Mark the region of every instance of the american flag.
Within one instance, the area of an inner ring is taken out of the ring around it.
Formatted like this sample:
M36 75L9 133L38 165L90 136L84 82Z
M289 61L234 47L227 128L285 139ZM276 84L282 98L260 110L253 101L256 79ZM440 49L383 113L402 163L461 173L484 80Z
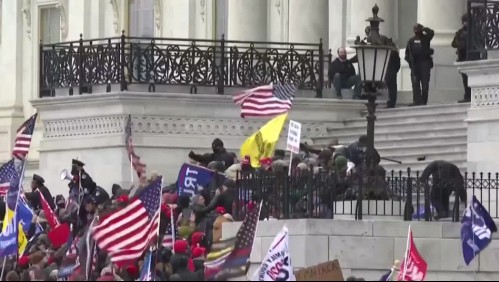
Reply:
M12 154L14 159L23 160L25 159L30 147L31 142L37 116L37 113L36 113L23 123L17 131L15 139L15 143Z
M243 279L246 274L246 265L250 257L254 239L256 234L256 227L259 219L262 202L260 205L249 212L247 214L236 236L234 248L225 259L221 267L212 267L216 269L219 268L219 271L210 271L210 276L214 275L215 280L220 281L227 281L227 279L237 279L235 278ZM212 278L207 276L205 273L206 278Z
M145 174L146 170L146 164L145 164L141 161L139 156L135 153L132 138L132 128L131 115L129 115L125 129L125 142L128 156L130 161L131 161L132 165L138 176L140 178L142 174Z
M98 225L93 228L93 235L99 248L107 252L111 255L111 261L119 265L135 259L138 259L149 246L151 241L156 238L159 230L160 198L162 183L162 177L159 177L137 195L128 206L121 210L117 211L102 219Z
M180 239L179 235L178 228L175 224L173 230L172 229L172 224L170 223L169 222L167 230L164 236L162 243L163 247L171 249L173 249L173 246L174 242L173 238L175 238L175 242L176 241ZM171 232L173 231L174 233Z
M270 85L261 86L248 90L243 93L233 97L233 101L237 104L241 106L241 117L266 117L278 115L289 111L292 107L292 103L294 98L294 94L296 90L296 86L291 84L279 85L275 85L271 83Z
M5 198L9 189L11 180L17 175L16 164L15 166L14 161L12 158L10 161L6 163L1 167L0 168L0 196Z

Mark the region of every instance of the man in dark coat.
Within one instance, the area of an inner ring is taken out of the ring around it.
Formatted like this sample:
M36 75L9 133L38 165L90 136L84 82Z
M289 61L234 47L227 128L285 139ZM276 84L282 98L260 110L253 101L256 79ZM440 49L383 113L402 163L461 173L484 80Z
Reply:
M204 166L206 166L213 161L219 161L223 162L226 169L234 164L234 154L228 153L224 147L224 144L221 139L217 138L212 141L212 146L213 154L207 154L201 155L195 154L192 150L189 154L189 158L190 158L200 163Z
M34 173L31 184L31 188L32 192L26 193L26 197L34 210L42 210L42 205L40 197L40 193L41 193L49 205L52 210L55 210L55 204L51 194L48 188L44 186L45 180L40 176Z
M463 202L466 207L467 203L467 195L463 177L458 167L455 165L449 162L441 160L437 160L432 162L426 167L421 176L420 180L424 185L428 184L429 177L432 176L432 184L430 194L431 202L438 214L433 218L437 219L449 217L449 199L452 192Z
M68 185L70 188L70 197L76 201L80 204L78 214L79 216L77 220L78 224L76 229L82 228L86 225L87 221L87 212L85 208L86 204L89 199L90 195L94 194L96 190L97 186L96 184L90 176L84 169L85 164L81 161L74 159L72 161L72 167L71 174L73 175L73 179Z
M468 22L468 17L465 13L461 18L462 23L462 27L456 32L451 45L454 48L456 48L457 60L458 62L462 62L467 60L467 44ZM471 89L468 85L468 78L466 74L462 73L462 77L463 85L465 90L464 99L458 102L462 103L466 103L471 101Z

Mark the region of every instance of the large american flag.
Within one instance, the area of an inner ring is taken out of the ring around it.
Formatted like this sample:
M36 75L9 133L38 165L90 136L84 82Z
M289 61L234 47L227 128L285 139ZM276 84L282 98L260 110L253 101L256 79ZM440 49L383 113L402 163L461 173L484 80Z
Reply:
M26 156L28 153L30 146L37 116L37 113L32 116L21 125L16 134L14 147L12 153L13 159L25 160Z
M241 117L266 117L278 115L289 111L292 107L292 103L294 98L294 94L296 90L296 86L292 84L285 84L283 85L270 83L270 85L261 86L247 90L243 93L233 97L233 101L237 104L241 106Z
M156 238L159 230L160 208L160 198L162 182L162 176L158 178L137 195L128 206L105 217L93 229L93 235L99 248L109 253L111 257L111 261L120 265L132 260L138 259L149 246L151 241Z
M141 161L139 156L135 153L132 138L132 128L131 115L129 115L125 129L125 142L128 156L131 163L139 178L140 178L142 174L145 174L146 170L146 164Z
M16 167L13 159L10 160L10 161L6 163L1 167L0 168L0 197L5 198L9 189L11 180L17 175Z

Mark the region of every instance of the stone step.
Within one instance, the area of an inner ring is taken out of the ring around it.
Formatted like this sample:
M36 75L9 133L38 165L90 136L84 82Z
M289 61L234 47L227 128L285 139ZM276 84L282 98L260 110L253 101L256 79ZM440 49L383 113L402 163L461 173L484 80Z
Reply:
M385 133L414 131L423 130L427 131L430 130L438 130L450 128L460 128L464 130L467 128L463 120L452 120L437 122L429 122L425 121L421 122L405 122L405 120L400 122L393 121L382 124L375 124L375 134L381 134ZM344 133L357 134L366 134L366 125L360 125L351 126L347 125L341 128L328 128L328 133L333 134L340 134Z
M384 139L379 139L378 136L375 136L375 145L377 148L380 147L388 148L392 147L396 148L408 146L408 147L420 145L421 146L429 146L445 144L450 143L467 143L467 135L465 131L464 133L456 134L443 135L436 138L434 136L418 138L416 139L412 138L408 138L401 136L398 138L392 138L388 140ZM309 145L312 145L317 148L321 148L328 144L333 138L338 138L334 136L328 136L326 137L319 137L312 140L303 140L309 142ZM339 144L348 144L358 139L358 135L346 135L339 138L338 137Z
M453 104L447 104L431 105L416 107L402 107L391 109L383 109L381 108L376 111L380 116L384 115L396 117L404 117L414 115L419 115L441 113L456 113L460 112L466 114L467 110L470 106L470 104L463 104L455 103Z
M389 172L394 171L398 173L399 171L403 171L404 175L408 174L407 173L407 168L410 167L411 169L411 175L416 173L418 171L421 173L431 161L436 159L430 159L432 160L418 161L417 160L411 161L403 162L403 164L399 164L382 160L381 165ZM464 172L466 171L467 163L466 159L458 156L452 156L446 159L446 160L456 165L460 170Z
M425 122L430 123L436 123L452 121L459 121L464 123L466 118L466 114L460 113L436 113L434 114L412 115L404 117L396 117L390 116L378 115L375 124L376 128L381 126L402 124L413 123L421 123ZM361 126L366 127L367 123L366 119L365 118L360 118L344 121L343 124L346 127L357 126Z
M454 125L456 126L448 127L443 126L441 127L435 127L431 129L425 128L416 130L411 127L402 128L398 128L390 130L385 129L384 131L375 131L375 141L391 140L404 139L409 139L416 140L420 138L439 138L440 136L444 136L466 134L466 128L461 125ZM363 134L366 134L366 130L356 129L351 132L346 129L344 131L330 132L330 136L333 136L339 139L358 140L359 136ZM320 139L318 138L313 138L313 140ZM331 138L329 136L328 142Z
M381 156L394 156L408 154L418 154L421 156L434 155L440 153L460 153L467 150L467 142L454 142L452 143L447 143L437 144L430 146L424 145L406 146L405 144L397 147L393 146L388 147L378 146L375 142L375 147L378 151Z

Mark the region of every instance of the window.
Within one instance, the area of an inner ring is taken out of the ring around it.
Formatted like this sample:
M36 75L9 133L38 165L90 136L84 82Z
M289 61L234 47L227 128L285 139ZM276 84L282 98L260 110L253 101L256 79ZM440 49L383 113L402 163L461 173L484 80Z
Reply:
M40 8L40 39L42 43L47 44L61 42L60 19L60 13L58 8L54 7L49 7L45 8Z
M139 37L154 37L154 0L131 0L129 5L129 35Z

